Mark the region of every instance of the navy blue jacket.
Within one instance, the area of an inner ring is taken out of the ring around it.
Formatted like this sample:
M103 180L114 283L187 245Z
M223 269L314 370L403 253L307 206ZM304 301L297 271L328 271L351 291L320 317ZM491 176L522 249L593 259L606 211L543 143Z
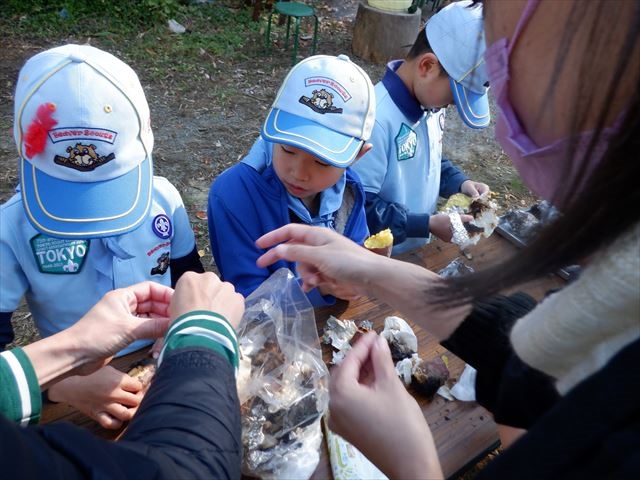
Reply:
M526 429L527 433L480 471L476 479L504 480L579 479L621 479L640 478L640 376L636 373L640 360L640 340L635 341L620 351L601 369L577 385L564 396L560 396L554 386L554 379L524 363L514 352L509 341L509 333L515 321L534 307L535 301L526 294L520 293L507 297L498 296L487 302L480 303L443 345L471 365L477 369L476 396L479 403L492 412L497 423Z
M18 427L0 415L0 456L4 478L62 479L67 480L84 478L107 479L165 479L169 480L189 478L216 479L240 478L242 453L240 415L233 368L225 358L210 349L191 349L175 350L165 357L134 418L120 441L113 442L97 437L87 430L65 422L24 428Z
M226 170L213 183L208 198L208 227L212 254L222 278L233 284L238 292L248 296L273 273L281 268L287 268L296 274L295 263L281 260L266 268L258 268L256 261L265 251L255 246L255 241L264 234L290 223L302 222L288 206L287 193L272 165L265 165L257 169L243 161ZM356 173L350 168L345 168L346 184L341 208L334 216L333 229L361 245L369 234L364 209L364 192ZM322 306L335 303L335 298L329 295L323 296L315 289L306 294L313 306ZM266 142L256 142L250 156L263 156L269 154L265 149L271 145Z

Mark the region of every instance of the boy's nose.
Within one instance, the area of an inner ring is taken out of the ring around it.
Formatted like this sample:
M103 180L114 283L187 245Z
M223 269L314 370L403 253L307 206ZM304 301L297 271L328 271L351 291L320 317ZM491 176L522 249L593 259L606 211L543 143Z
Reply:
M292 176L298 181L309 181L309 170L305 167L304 162L296 162L296 165L292 166Z

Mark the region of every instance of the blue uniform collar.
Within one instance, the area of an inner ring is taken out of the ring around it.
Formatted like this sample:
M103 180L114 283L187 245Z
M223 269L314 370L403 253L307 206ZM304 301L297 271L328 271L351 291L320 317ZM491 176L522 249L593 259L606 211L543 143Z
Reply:
M335 214L340 208L342 204L344 190L346 183L346 175L343 175L334 186L320 193L320 207L317 215L312 216L306 207L300 199L291 195L287 192L288 207L305 223L309 225L322 226L334 229L334 218Z
M396 72L404 60L395 60L388 63L386 71L382 81L393 101L405 116L412 122L416 122L424 115L425 111L422 106L418 101L411 93L403 81Z

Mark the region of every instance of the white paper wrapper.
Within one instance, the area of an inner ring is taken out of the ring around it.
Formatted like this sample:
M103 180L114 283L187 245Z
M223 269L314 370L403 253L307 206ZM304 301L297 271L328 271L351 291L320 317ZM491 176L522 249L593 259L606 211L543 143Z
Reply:
M463 401L476 401L475 388L476 370L467 363L457 383L450 389L450 393L458 400Z
M325 431L331 466L334 480L352 480L361 479L382 480L389 479L383 473L360 452L357 448L329 429L325 418Z

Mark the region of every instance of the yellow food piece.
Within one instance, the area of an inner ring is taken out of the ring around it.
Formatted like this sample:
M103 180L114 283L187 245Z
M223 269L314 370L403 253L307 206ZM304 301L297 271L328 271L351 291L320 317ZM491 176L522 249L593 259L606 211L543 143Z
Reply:
M383 230L378 233L367 238L364 243L364 246L369 249L378 248L384 248L393 245L393 235L388 227L387 229Z
M473 200L470 196L462 193L458 193L449 197L443 208L443 211L446 212L457 207L462 210L466 212L469 208Z

